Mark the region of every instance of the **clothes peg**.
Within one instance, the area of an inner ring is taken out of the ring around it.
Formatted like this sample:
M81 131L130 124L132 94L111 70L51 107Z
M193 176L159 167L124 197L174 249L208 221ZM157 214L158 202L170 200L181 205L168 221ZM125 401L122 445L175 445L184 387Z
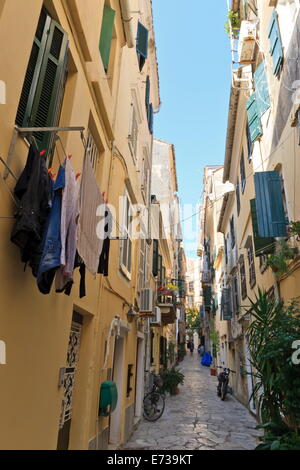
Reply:
M40 152L40 156L44 156L46 154L46 150L43 150Z
M81 174L82 173L77 173L76 176L76 180L78 180L80 178Z
M48 173L51 174L54 170L54 168L50 168L49 170L48 168Z
M71 160L73 156L72 155L68 155L68 159Z

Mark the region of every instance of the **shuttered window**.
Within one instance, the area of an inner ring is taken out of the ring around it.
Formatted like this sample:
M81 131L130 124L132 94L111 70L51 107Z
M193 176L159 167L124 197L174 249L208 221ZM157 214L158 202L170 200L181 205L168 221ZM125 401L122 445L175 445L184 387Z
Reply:
M253 149L253 143L252 141L250 132L249 123L247 123L246 130L247 139L248 157L248 161L250 162L252 157Z
M146 81L146 86L145 103L146 107L147 117L148 119L149 108L148 110L150 103L150 78L151 77L147 76Z
M256 197L256 207L258 226L258 232L259 236L264 238L273 237L285 237L287 234L287 223L283 200L282 189L282 182L281 177L278 171L271 171L269 172L263 172L255 173L254 177Z
M270 108L270 104L269 89L267 79L266 71L264 62L261 63L257 68L254 74L254 79L256 99L257 108L260 119L266 111Z
M252 288L255 286L256 282L255 262L252 239L250 236L249 239L246 244L247 253L248 257L249 269L249 279L250 287Z
M244 151L242 151L242 153L240 163L240 169L241 183L241 187L242 193L244 193L246 185L246 177L245 164L244 155Z
M111 9L108 5L104 5L102 25L100 39L99 47L102 60L105 71L107 72L108 70L110 55L113 33L115 14L115 10Z
M151 136L153 133L153 125L154 121L153 106L151 103L149 106L149 114L148 123L149 129Z
M212 290L211 286L207 286L203 288L204 304L206 309L210 309L211 308L212 296Z
M146 60L148 56L148 40L149 34L148 29L139 22L138 23L137 42L136 47L139 61L139 65L140 71L142 70Z
M230 227L231 243L231 248L233 249L235 246L236 241L235 234L235 229L234 218L233 216L230 220Z
M159 252L159 244L158 240L154 240L153 243L153 263L152 272L154 277L158 276L158 270Z
M132 210L130 201L127 192L124 197L123 220L123 235L128 238L122 241L121 254L121 267L124 273L129 278L131 277L132 261Z
M236 188L236 192L237 208L237 212L238 216L239 216L241 208L240 191L240 187L239 180L237 180Z
M16 118L17 125L21 127L50 127L58 125L61 108L66 77L67 65L68 41L67 34L56 21L51 18L43 8L41 13L26 73ZM52 138L49 133L36 132L34 135L40 149L48 150Z
M244 256L242 255L240 259L240 272L241 288L241 292L242 300L244 300L247 296L247 286L246 273Z
M258 110L256 97L256 93L254 92L248 100L247 103L247 110L249 126L250 136L252 143L263 134L261 122Z
M232 318L232 304L231 289L229 288L224 288L223 290L222 288L221 307L221 319L225 321L231 320Z
M275 239L271 237L265 238L259 237L258 224L256 208L256 200L254 199L250 201L252 219L253 233L255 252L255 256L259 256L274 253L275 247Z
M283 50L277 15L275 9L273 12L269 29L269 35L268 35L270 43L270 53L272 57L273 61L273 74L277 76L279 75L283 61Z

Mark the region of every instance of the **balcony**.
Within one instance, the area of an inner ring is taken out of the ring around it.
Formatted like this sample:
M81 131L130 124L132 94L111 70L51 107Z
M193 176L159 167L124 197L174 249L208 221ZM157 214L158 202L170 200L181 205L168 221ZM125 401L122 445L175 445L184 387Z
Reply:
M168 282L163 285L160 285L157 289L157 305L161 311L162 325L172 324L175 323L176 319L177 308L176 304L177 296L177 291L176 291L168 286Z

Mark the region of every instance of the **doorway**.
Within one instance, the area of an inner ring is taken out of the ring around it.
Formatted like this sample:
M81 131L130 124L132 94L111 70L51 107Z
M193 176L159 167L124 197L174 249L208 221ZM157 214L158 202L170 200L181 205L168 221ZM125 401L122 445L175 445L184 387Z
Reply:
M75 312L73 314L67 354L66 367L64 378L64 392L62 404L59 433L58 438L57 450L68 450L70 436L72 417L73 403L73 399L76 377L76 373L78 366L81 339L83 323L83 316Z
M122 404L123 394L124 372L124 361L125 357L124 350L124 337L117 337L115 340L114 356L113 367L113 377L112 379L116 384L118 392L118 399L117 406L115 410L110 417L110 429L109 442L116 445L120 443L121 439L121 422Z

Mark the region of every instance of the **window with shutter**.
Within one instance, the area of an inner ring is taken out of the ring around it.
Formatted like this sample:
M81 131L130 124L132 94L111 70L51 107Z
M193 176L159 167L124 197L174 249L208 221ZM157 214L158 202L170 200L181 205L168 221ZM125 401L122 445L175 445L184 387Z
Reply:
M250 201L252 220L253 233L255 252L255 256L260 256L268 254L274 253L275 249L275 239L271 237L263 238L259 236L258 225L257 215L256 208L256 203L255 199Z
M264 62L261 63L257 68L254 74L255 91L256 101L257 108L260 119L266 111L270 108L270 104L269 89L267 79L266 71Z
M256 93L254 92L248 100L247 103L247 110L249 126L249 130L252 143L263 134L261 122L258 110L256 97Z
M246 185L246 177L245 164L244 155L244 151L242 151L242 153L240 161L240 167L241 183L241 187L242 193L244 193Z
M57 125L59 121L67 70L68 39L67 34L56 21L51 18L43 8L41 13L26 73L16 118L16 123L22 127L51 127ZM53 138L49 133L35 132L34 135L40 149L50 150Z
M159 252L159 244L158 240L154 240L153 243L153 261L152 272L154 277L158 276L158 270Z
M203 288L204 304L206 309L210 309L211 308L212 298L212 290L211 286L207 286Z
M247 250L249 269L249 283L251 288L255 287L256 281L255 262L252 237L248 237L245 247Z
M233 249L235 246L236 241L235 236L235 229L234 218L233 216L230 220L230 227L231 243L231 248Z
M249 123L247 123L246 130L247 139L248 157L248 161L250 162L252 157L253 149L253 143L251 139L250 129L249 127Z
M241 207L240 194L240 189L239 178L237 181L236 188L236 192L237 208L237 213L239 217Z
M270 43L270 54L273 60L273 74L277 76L279 75L283 62L283 50L281 38L278 21L278 17L275 9L273 12L269 29L269 35L268 35Z
M286 237L287 233L287 223L283 200L282 189L282 182L281 177L278 171L271 171L269 172L263 172L255 173L254 177L256 197L256 208L258 224L258 232L260 237Z
M240 264L240 272L241 288L241 292L242 300L246 299L247 295L247 286L246 273L244 256L242 255L240 259L239 266Z
M225 288L222 290L221 305L221 319L225 321L231 320L232 318L232 302L231 289L229 288Z
M121 250L121 268L123 272L129 279L131 278L132 260L132 211L131 204L127 192L124 197L123 220L123 235L128 238L122 241Z
M151 136L153 133L154 116L153 110L153 106L151 103L149 106L149 116L148 123L149 129Z
M128 139L128 141L131 153L134 160L135 162L137 158L137 153L138 133L138 127L137 112L135 107L133 103L132 102L131 109L131 118L130 129Z
M114 21L116 12L111 8L107 5L104 5L103 16L101 31L99 47L102 60L105 71L107 73L109 65L110 54L113 35Z
M149 33L148 29L139 22L138 23L137 42L136 46L139 62L139 67L140 71L142 70L146 60L148 56L148 41Z
M148 120L149 111L150 99L150 78L151 77L147 76L146 81L146 86L145 101L147 117Z

